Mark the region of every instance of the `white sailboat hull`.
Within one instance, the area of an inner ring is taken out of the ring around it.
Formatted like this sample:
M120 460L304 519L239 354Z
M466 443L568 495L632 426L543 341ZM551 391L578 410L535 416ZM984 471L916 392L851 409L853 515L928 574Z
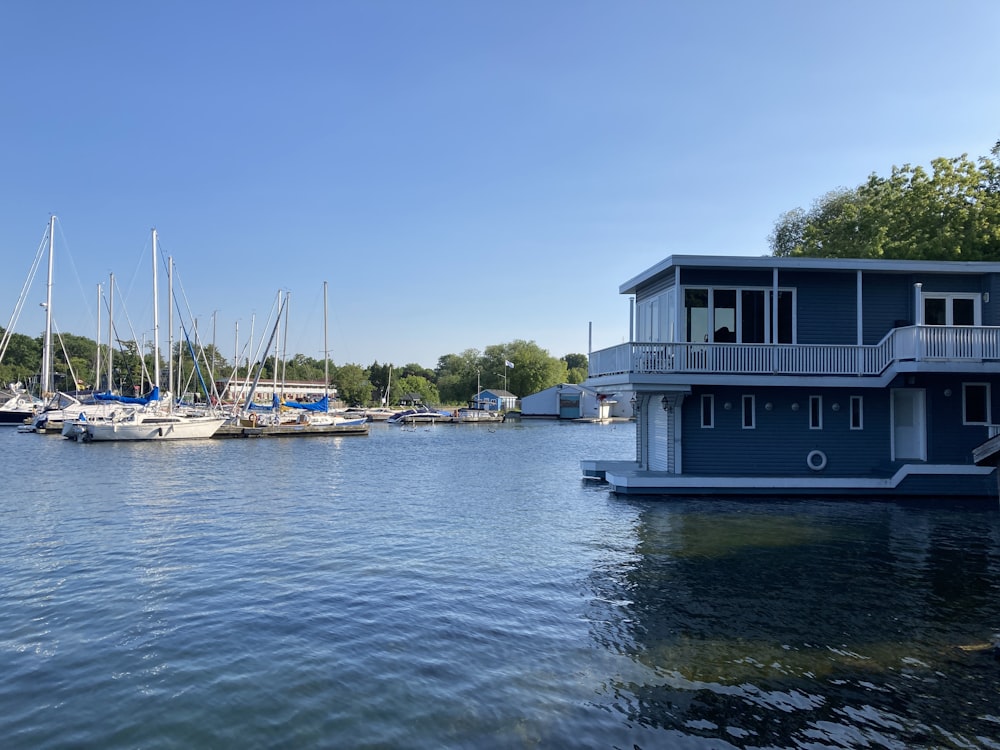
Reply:
M226 419L212 416L197 417L162 415L137 415L137 419L88 423L80 420L74 422L76 439L86 442L115 441L138 441L192 439L210 439Z

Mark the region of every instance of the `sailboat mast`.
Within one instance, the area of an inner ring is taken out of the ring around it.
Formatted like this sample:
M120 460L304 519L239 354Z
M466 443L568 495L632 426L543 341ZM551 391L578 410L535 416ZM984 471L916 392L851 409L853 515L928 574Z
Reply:
M96 348L95 369L94 390L100 390L101 370L102 359L100 345L101 347L101 315L102 293L102 286L99 282L97 286L97 335Z
M52 326L52 287L53 267L55 215L50 215L48 262L48 275L45 307L46 311L46 319L44 336L41 381L42 396L52 393L53 386L51 346Z
M281 350L282 354L281 388L282 400L286 396L284 391L286 380L287 342L288 336L288 323L290 307L290 291L286 293L286 299L283 337Z
M152 296L153 312L153 342L154 376L153 387L158 387L160 383L160 373L159 350L158 346L159 336L158 297L157 282L157 233L155 228L152 229L152 240L153 292Z
M329 365L327 329L328 325L328 315L327 296L328 282L324 280L323 285L324 313L324 393L325 397L329 397Z
M114 277L114 273L110 273L109 278L109 319L108 323L109 333L109 350L107 362L108 368L108 393L114 392L114 387L113 378L114 374L113 365L113 354L115 342L114 335L113 314L114 292L115 286Z
M173 349L173 332L174 328L173 317L173 264L172 257L168 256L168 326L168 378L167 389L171 396L170 402L171 406L175 401L175 387Z

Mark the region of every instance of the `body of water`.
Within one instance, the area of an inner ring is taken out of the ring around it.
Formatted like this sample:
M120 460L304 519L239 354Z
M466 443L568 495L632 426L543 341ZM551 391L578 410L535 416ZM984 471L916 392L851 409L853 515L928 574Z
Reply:
M0 430L5 475L0 493L0 741L4 748L634 748L1000 748L1000 664L987 646L1000 630L1000 514L995 504L907 503L620 498L580 479L579 459L634 457L634 425L529 423L401 428L374 424L368 437L226 440L147 444L81 444Z

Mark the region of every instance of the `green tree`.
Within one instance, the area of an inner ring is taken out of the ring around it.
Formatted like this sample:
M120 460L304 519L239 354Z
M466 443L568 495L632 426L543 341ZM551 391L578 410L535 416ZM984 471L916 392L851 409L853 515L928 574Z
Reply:
M394 385L392 390L400 395L395 398L394 403L398 403L399 396L414 393L419 395L422 403L429 405L436 405L441 403L440 395L437 388L424 377L416 375L408 375L400 378L398 382L398 392Z
M566 382L575 384L584 382L588 376L588 359L587 355L576 353L564 355L561 359L566 363L567 371Z
M346 364L336 369L333 375L339 398L349 405L367 405L371 402L373 387L366 376L365 371L359 364Z
M35 339L25 335L16 333L10 333L9 341L0 361L0 387L6 387L7 383L19 382L26 384L41 371L42 338Z
M769 238L772 254L782 256L842 257L950 260L1000 260L1000 145L999 141L990 155L973 162L966 156L933 159L930 171L909 164L893 168L889 178L873 174L858 188L832 191L818 200L808 213L796 208L780 217Z
M502 372L508 360L514 364L514 368L508 368L508 391L519 396L530 395L567 380L567 364L564 360L553 357L533 341L516 340L510 343L488 346L484 351L483 358L486 372Z
M435 371L424 367L416 363L409 363L402 367L397 374L400 378L412 375L425 378L428 382L432 383L436 382L437 375Z
M377 360L367 368L366 377L373 387L372 397L379 402L387 405L390 403L388 389L391 385L392 373L393 368L391 364L386 364L380 365Z
M465 350L460 354L450 354L440 357L436 370L436 384L443 402L449 404L464 404L476 394L477 382L481 382L484 365L479 350L470 348Z

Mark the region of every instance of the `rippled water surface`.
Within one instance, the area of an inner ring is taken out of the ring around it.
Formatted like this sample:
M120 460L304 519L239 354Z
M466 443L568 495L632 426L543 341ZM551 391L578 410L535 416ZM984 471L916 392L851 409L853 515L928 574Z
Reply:
M635 454L633 425L526 423L491 427L442 425L412 430L375 424L367 437L76 445L54 438L0 431L5 477L0 496L0 737L4 748L565 747L624 748L1000 748L1000 664L988 646L1000 629L1000 514L996 506L811 501L668 500L618 498L580 478L580 458L628 458Z

